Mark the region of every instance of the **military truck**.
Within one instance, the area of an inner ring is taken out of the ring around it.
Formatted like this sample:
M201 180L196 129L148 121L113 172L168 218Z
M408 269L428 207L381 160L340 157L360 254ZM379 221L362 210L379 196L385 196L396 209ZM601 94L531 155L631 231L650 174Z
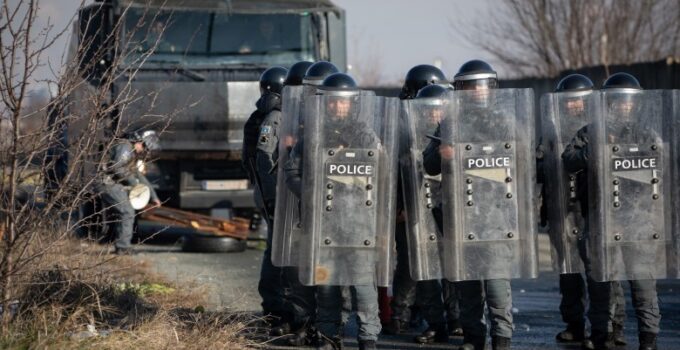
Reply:
M266 68L274 65L288 67L300 60L329 60L343 69L346 65L345 12L327 0L101 0L79 10L69 49L71 57L81 54L83 65L82 76L86 81L71 94L69 108L76 108L89 89L100 88L101 73L113 68L121 74L108 88L112 99L123 94L133 94L137 99L110 117L112 122L130 129L137 127L142 116L170 116L169 125L159 123L162 150L146 168L147 176L155 186L160 197L169 201L169 205L184 209L206 211L229 207L250 209L254 206L252 190L240 160L244 125L260 95L258 77ZM91 41L84 52L77 48ZM96 56L103 49L109 52Z

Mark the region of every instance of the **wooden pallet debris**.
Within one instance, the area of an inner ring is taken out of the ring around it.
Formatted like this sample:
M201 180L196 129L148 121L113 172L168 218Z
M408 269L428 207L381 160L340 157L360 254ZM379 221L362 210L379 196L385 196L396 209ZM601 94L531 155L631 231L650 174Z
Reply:
M250 227L250 220L244 218L236 217L230 220L223 219L172 208L166 207L161 207L144 210L140 215L141 220L142 219L172 226L192 228L203 233L212 234L216 236L230 237L243 240L248 238Z

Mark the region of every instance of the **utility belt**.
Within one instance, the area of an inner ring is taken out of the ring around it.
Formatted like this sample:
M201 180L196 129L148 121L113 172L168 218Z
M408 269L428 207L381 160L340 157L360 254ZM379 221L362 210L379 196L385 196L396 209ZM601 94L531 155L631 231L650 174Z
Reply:
M123 185L116 181L110 176L105 176L102 182L105 186L121 185L122 189L126 192L131 205L135 210L140 210L146 207L150 201L151 197L151 189L147 185L140 183L133 185Z
M122 179L126 178L125 177L118 179L117 179L112 175L108 174L104 174L101 180L101 182L105 185L110 185L121 184ZM130 188L140 182L137 181L134 185L128 186L126 187Z

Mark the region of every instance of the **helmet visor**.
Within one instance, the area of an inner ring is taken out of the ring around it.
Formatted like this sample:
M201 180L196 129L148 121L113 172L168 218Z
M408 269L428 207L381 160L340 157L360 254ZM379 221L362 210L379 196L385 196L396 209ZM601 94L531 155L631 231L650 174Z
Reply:
M454 81L454 90L482 90L495 89L498 87L498 83L496 79L487 79L465 80Z

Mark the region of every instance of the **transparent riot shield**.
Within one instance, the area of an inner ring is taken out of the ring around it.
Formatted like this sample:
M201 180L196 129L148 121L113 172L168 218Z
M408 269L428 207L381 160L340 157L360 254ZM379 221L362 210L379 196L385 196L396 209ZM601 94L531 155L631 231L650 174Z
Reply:
M400 149L400 169L405 210L410 272L412 278L417 281L442 278L440 254L442 240L441 231L441 202L441 175L431 176L426 173L423 162L423 151L433 139L431 139L449 108L450 99L443 97L434 99L414 99L406 102L406 113L402 114Z
M288 188L285 183L285 174L281 167L288 161L290 151L299 138L302 129L301 108L303 93L303 86L284 86L282 93L282 116L279 134L278 159L276 209L274 215L272 246L272 263L276 266L293 266L297 264L298 252L295 248L299 239L301 225L299 200Z
M496 90L464 91L452 92L454 100L451 111L441 125L441 148L443 223L443 270L445 278L451 281L509 278L535 278L538 272L534 185L535 177L533 93L532 89L500 89Z
M382 151L380 160L381 180L378 188L383 205L378 206L378 222L377 245L376 286L390 286L393 280L396 257L394 237L396 222L396 196L399 165L398 155L399 149L399 125L400 115L404 113L401 101L396 98L379 98L375 108L375 115L379 117L374 119L373 129L380 131L382 143Z
M671 183L669 157L670 105L664 97L663 91L635 91L620 89L601 93L602 113L589 132L588 182L589 186L589 243L593 279L601 281L648 279L665 278L668 274L668 263L667 254L671 241L670 187Z
M669 265L670 270L668 274L668 278L680 279L680 90L670 90L664 92L664 98L667 104L669 104L667 108L669 116L673 122L670 134L672 147L671 153L672 167L671 172L672 178L671 182L672 192L672 211L673 215L672 222L672 231L673 235L668 258L670 262Z
M384 265L391 263L391 237L395 218L396 132L398 107L390 99L375 97L371 92L358 95L320 95L306 98L303 116L305 120L301 202L302 206L302 238L296 248L300 250L299 269L299 280L306 285L388 285L390 268Z
M580 253L579 246L584 247L584 233L586 220L582 211L579 190L583 193L581 186L586 186L585 170L571 172L566 169L561 157L566 147L581 129L590 123L592 119L598 115L599 98L597 94L590 91L580 91L576 92L550 93L543 96L541 101L542 133L541 145L544 154L543 163L545 194L544 204L547 208L552 258L554 269L561 273L574 273L585 272Z

